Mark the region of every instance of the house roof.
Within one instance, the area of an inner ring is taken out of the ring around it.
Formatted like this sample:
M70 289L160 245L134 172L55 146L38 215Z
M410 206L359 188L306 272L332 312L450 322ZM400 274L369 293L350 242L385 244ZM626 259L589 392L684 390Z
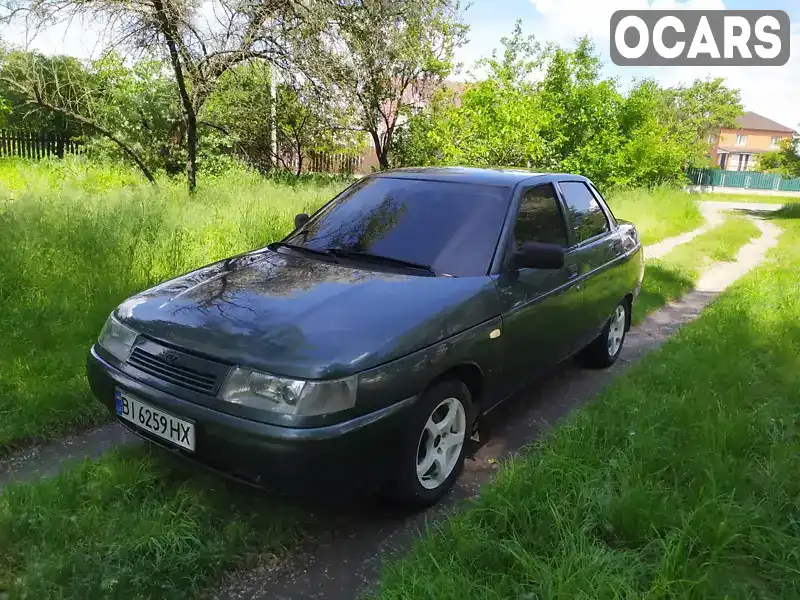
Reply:
M745 111L736 121L738 126L743 129L758 130L785 133L795 133L795 130L791 129L763 116L751 111Z
M759 154L766 153L772 151L769 149L749 149L742 146L737 147L719 147L717 150L718 153L741 154Z

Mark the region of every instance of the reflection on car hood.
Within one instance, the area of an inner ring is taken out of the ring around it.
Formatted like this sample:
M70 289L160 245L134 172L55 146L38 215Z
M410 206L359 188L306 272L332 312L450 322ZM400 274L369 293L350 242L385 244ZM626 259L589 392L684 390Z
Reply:
M139 332L157 340L233 364L239 364L277 374L303 378L330 378L348 375L397 358L451 336L498 314L496 290L490 277L467 278L423 277L358 268L265 250L228 259L164 283L127 300L117 309L117 317Z

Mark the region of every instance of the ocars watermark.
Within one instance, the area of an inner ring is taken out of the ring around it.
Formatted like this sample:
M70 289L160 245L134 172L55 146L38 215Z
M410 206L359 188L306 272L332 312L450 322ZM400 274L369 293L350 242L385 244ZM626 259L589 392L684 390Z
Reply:
M790 52L790 21L786 11L776 10L618 10L611 17L611 58L614 63L621 66L645 66L678 65L710 66L783 65L788 61Z

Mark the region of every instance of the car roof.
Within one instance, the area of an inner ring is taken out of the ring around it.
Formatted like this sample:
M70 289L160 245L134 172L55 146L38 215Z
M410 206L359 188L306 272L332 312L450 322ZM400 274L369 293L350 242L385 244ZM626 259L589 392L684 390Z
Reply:
M513 187L526 180L537 180L542 183L555 180L568 179L583 181L589 180L579 175L560 173L544 173L521 168L485 168L463 167L414 167L375 172L371 177L411 179L460 183L469 183L505 187Z

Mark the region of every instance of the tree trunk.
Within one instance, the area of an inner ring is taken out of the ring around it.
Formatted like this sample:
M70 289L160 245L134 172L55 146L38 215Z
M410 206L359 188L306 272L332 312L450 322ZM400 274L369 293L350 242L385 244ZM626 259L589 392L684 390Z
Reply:
M376 153L381 170L385 170L389 168L388 159L388 144L382 143L381 138L377 131L371 130L370 133L372 137Z
M186 170L188 187L190 192L194 192L196 188L196 162L197 140L197 122L195 113L192 111L187 115L187 166Z
M154 0L153 5L156 11L160 27L165 37L176 81L183 110L187 131L187 182L190 193L195 192L196 182L197 117L195 107L187 90L177 42L178 38L176 25L171 22L165 10L163 0Z

